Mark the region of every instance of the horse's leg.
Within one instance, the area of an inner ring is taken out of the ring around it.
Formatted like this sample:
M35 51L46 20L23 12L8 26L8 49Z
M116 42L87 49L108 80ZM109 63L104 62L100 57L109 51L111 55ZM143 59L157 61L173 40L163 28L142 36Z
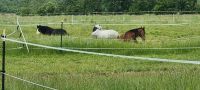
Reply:
M128 41L128 40L125 36L124 38L124 42Z
M127 40L127 35L125 34L120 37L125 40L124 41L125 43Z
M136 37L133 37L134 42L137 43L138 43L136 39Z
M124 37L124 42L126 42L127 41Z
M143 37L142 40L145 41L145 37Z
M145 36L144 35L140 35L140 37L141 37L144 42L145 40Z
M132 39L128 38L124 41L129 42L130 42L130 40Z

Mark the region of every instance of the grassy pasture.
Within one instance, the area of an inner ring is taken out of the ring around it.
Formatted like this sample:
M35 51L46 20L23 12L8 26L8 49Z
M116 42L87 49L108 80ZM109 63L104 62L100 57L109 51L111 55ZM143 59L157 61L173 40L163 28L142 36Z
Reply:
M116 58L103 56L90 55L68 52L63 52L30 46L30 53L27 53L26 48L15 50L10 50L11 48L15 48L22 45L11 42L7 42L6 65L6 73L19 77L61 90L199 90L200 88L200 66L198 65L159 62L129 59ZM19 17L19 21L22 26L22 29L28 42L47 45L56 47L60 45L60 36L54 36L36 35L36 25L41 24L48 25L55 28L61 27L59 23L63 20L66 23L72 23L70 24L65 24L64 27L70 35L69 37L65 36L63 38L63 46L73 48L169 48L192 47L200 47L200 32L199 27L200 15L125 15L115 15L117 16L109 15L104 16L96 15L91 15L89 16L33 16ZM150 57L171 59L184 60L200 60L200 49L172 50L150 50L140 49L108 50L101 49L97 50L84 50L87 51L116 54L132 56ZM117 31L121 34L130 29L142 26L145 26L146 32L146 41L142 42L140 38L138 38L139 43L129 42L124 42L121 40L110 40L92 39L91 35L92 28L95 23L103 24L102 27L106 29L113 29ZM20 81L7 76L6 79L6 89L11 90L46 90L46 89ZM5 29L8 34L15 30L16 26L9 26L16 24L16 15L0 15L0 30ZM19 40L19 32L7 37ZM125 25L113 25L115 24L127 24ZM175 24L173 25L166 25L168 24Z

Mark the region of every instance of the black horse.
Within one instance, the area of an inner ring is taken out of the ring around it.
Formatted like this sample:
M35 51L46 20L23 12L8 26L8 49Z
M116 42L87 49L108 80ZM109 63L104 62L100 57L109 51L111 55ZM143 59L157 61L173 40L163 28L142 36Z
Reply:
M60 34L64 35L68 35L68 33L63 29L54 29L50 27L47 26L37 25L37 33L41 33L45 35L62 35Z

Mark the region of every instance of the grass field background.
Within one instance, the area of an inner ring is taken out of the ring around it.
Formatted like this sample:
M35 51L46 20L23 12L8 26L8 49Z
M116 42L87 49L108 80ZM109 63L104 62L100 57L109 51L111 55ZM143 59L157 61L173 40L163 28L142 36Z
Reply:
M20 47L23 45L11 42L6 42L7 49L6 54L6 73L41 84L61 90L199 90L200 88L200 66L198 65L174 63L168 63L160 62L118 58L102 56L82 54L69 52L63 52L31 46L29 46L30 52L28 54L26 48L12 50L10 49ZM169 48L192 47L200 47L200 32L199 27L200 15L104 15L106 16L98 15L87 15L89 16L81 15L68 16L30 16L18 17L25 36L28 42L51 46L60 47L60 36L56 36L36 35L36 25L38 24L47 25L56 28L60 28L60 22L64 20L64 29L66 29L70 36L63 36L63 47L76 48L127 48L125 49L119 49L107 50L103 49L93 50L84 50L87 51L124 55L131 56L136 56L158 58L184 60L189 60L200 61L200 55L199 57L200 49L185 49L175 50L171 49L167 50L153 49L126 49L129 48ZM121 34L133 28L145 26L146 34L146 41L142 42L140 38L138 38L138 43L130 42L125 42L122 40L111 40L93 39L91 36L92 28L95 23L101 25L105 29L113 29L117 31ZM6 79L6 89L11 90L46 90L46 89L20 81L7 76ZM6 33L8 34L16 30L16 26L17 15L6 14L4 15L0 15L0 30L6 29ZM6 37L18 40L23 40L18 37L20 32L16 32L15 34Z

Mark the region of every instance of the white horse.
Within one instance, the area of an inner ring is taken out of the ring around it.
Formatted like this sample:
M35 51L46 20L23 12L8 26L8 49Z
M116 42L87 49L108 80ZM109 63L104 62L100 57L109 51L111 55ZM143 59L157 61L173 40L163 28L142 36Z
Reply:
M95 25L93 29L93 31L91 35L94 37L102 39L115 39L119 37L119 33L117 31L113 30L102 30L102 27L99 25Z

